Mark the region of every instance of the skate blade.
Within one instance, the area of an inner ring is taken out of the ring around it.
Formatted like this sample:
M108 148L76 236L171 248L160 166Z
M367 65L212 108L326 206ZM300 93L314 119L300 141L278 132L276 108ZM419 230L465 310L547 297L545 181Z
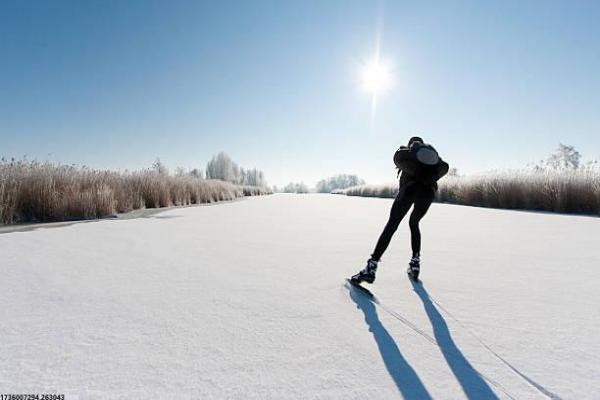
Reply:
M373 293L368 289L361 285L361 282L354 280L350 279L352 278L347 278L346 281L353 287L357 289L368 296L372 298L374 297Z
M407 274L410 280L415 283L422 283L422 281L418 278L418 274L416 277L409 271L407 271Z

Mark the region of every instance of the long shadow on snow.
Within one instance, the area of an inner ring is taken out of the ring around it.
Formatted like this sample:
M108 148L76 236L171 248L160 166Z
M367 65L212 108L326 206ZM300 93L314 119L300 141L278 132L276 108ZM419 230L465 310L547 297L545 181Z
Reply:
M433 328L435 338L448 365L459 382L464 392L469 399L499 399L496 395L485 381L465 357L456 345L451 335L446 322L431 300L428 293L422 284L416 283L411 281L413 288L423 303L426 312Z
M405 399L432 399L422 382L414 370L403 357L394 340L379 320L375 305L367 296L354 287L349 287L350 296L359 309L363 311L365 319L370 331L373 335L387 370L394 381L398 389Z

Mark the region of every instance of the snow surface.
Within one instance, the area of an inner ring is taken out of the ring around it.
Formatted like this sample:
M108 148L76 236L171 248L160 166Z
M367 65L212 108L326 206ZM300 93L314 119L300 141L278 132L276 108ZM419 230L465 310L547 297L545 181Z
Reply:
M0 392L5 393L66 393L68 399L125 398L156 396L161 398L352 399L434 398L439 399L537 398L600 399L600 220L596 218L496 210L434 204L423 222L423 286L413 286L404 274L409 254L408 226L403 222L383 260L373 289L374 301L346 285L344 278L362 268L386 220L392 200L325 195L274 195L214 206L167 210L151 218L103 221L0 235L1 274L0 285Z

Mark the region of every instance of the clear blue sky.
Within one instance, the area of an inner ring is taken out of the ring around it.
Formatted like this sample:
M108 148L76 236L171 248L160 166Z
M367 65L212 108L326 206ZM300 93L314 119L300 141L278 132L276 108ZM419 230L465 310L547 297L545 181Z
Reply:
M374 183L394 180L392 153L413 134L419 134L436 146L445 159L465 173L520 166L547 156L560 142L574 145L588 160L600 156L600 1L471 1L467 2L273 1L9 1L0 1L0 156L33 158L115 169L148 167L157 156L170 167L202 167L214 152L225 150L242 166L263 169L269 182L277 185L303 180L311 185L319 179L337 173L355 173ZM379 99L373 128L370 119L370 96L361 89L358 70L374 56L377 33L381 33L381 55L392 67L395 85Z

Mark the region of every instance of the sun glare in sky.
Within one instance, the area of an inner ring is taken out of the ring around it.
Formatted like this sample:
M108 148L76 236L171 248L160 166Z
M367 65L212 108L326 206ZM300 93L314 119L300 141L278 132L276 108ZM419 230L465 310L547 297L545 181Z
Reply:
M393 81L391 71L388 64L381 60L379 56L379 46L377 46L376 55L373 60L367 63L361 68L360 75L361 85L364 90L371 95L371 129L374 130L378 96L391 88Z
M391 74L388 66L379 59L377 57L376 59L367 64L363 67L361 76L363 88L369 93L376 96L376 95L384 92L391 87Z

